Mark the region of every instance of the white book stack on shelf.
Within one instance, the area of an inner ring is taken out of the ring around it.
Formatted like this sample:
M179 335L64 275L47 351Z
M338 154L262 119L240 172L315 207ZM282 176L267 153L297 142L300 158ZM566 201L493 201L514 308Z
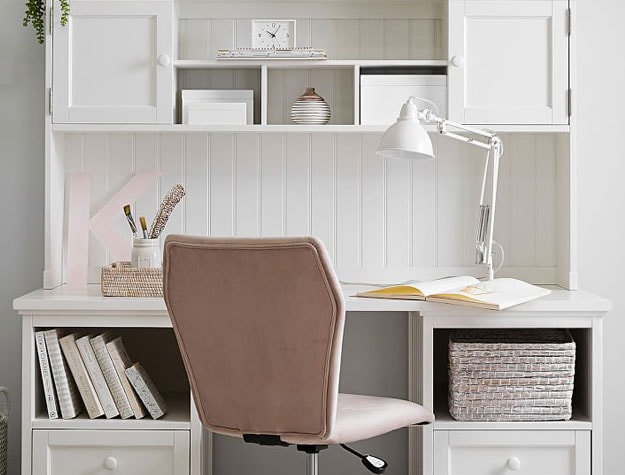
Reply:
M44 393L49 419L57 419L59 416L54 386L49 361L45 342L44 331L37 331L35 334L35 339L37 352L40 368Z
M113 339L112 335L108 332L107 331L90 339L90 343L103 374L116 406L122 419L127 419L133 417L134 413L131 407L127 396L108 350L105 344Z
M80 394L86 407L89 418L93 419L104 415L104 411L80 354L76 344L76 339L81 336L77 333L72 333L59 339L59 343L68 363L71 373L75 380Z
M131 384L153 419L157 419L163 416L167 411L167 406L164 399L159 392L146 371L140 363L136 363L126 369L125 372Z
M103 372L99 364L94 351L90 343L90 338L95 335L86 335L76 339L76 345L87 371L103 409L107 419L118 416L119 412L114 401L112 394L105 379Z
M106 347L109 353L116 371L119 377L122 386L127 396L134 415L136 419L141 419L146 415L145 411L139 399L133 389L126 374L125 370L133 364L125 348L121 337L118 337L113 340L106 343Z
M82 412L82 406L77 388L68 368L67 363L63 357L59 343L59 338L61 334L57 328L43 331L50 365L60 408L61 415L63 419L72 419Z

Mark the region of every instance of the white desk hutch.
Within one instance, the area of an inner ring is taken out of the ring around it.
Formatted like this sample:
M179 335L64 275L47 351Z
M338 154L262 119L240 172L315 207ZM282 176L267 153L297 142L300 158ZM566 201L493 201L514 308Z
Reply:
M409 397L434 410L437 420L430 428L409 430L409 475L448 475L516 472L535 475L602 475L602 320L611 303L577 289L575 0L332 0L292 2L172 0L72 0L70 25L61 27L59 6L48 0L46 51L46 138L45 268L42 289L14 300L23 320L22 475L68 475L89 473L211 475L213 465L211 436L201 429L162 299L102 298L98 283L100 267L110 261L109 252L91 235L89 245L89 287L80 290L65 287L67 244L67 177L73 173L90 173L92 212L139 170L159 171L159 180L133 204L136 215L152 216L164 194L176 183L182 183L188 193L168 225L167 232L245 236L313 234L324 240L342 281L390 282L481 271L472 265L481 155L470 147L431 134L438 158L423 164L379 159L373 152L384 126L360 125L360 77L370 69L438 70L447 75L447 118L500 132L504 145L495 236L507 251L501 274L555 287L553 295L500 313L439 304L347 298L348 320L364 312L401 312L409 316ZM447 412L445 351L450 328L569 328L578 345L573 418L566 422L484 423L454 421ZM57 326L88 331L111 329L122 335L130 352L150 371L167 398L171 411L161 420L48 419L36 359L33 331ZM326 49L329 60L216 61L217 49L251 46L251 19L295 18L298 45ZM193 126L181 124L179 96L182 89L253 89L254 125ZM289 105L309 86L315 87L333 109L330 123L323 126L291 125ZM356 289L346 286L347 297Z

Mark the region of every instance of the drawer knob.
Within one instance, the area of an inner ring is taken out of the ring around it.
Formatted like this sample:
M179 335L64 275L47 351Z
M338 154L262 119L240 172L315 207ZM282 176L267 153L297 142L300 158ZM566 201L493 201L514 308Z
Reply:
M512 457L507 460L507 466L511 471L515 471L519 470L521 466L521 462L519 458L515 457Z
M171 62L171 60L169 56L167 55L160 55L158 58L158 63L162 66L168 66Z
M464 60L462 55L454 55L451 59L451 64L455 67L462 67L464 63Z
M116 458L111 456L105 458L103 466L108 470L112 470L116 469L118 464Z

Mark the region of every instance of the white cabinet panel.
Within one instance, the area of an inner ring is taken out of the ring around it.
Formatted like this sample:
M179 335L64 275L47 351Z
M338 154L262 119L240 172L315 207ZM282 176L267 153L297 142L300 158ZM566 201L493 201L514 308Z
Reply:
M185 431L114 431L104 430L96 431L66 430L48 431L38 430L33 432L33 475L90 475L112 473L122 475L189 475L189 433Z
M473 475L496 474L535 475L590 475L590 431L459 431L435 431L434 440L434 473L438 475Z
M168 1L141 2L99 1L77 1L72 1L71 14L68 25L64 28L55 22L53 50L53 122L60 123L171 123L173 119L173 24L172 4Z
M485 0L451 0L449 5L449 114L451 119L469 124L568 124L568 0L499 1Z

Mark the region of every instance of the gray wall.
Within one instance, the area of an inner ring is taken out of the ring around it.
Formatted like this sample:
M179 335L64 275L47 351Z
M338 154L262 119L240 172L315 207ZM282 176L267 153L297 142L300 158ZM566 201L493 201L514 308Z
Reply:
M19 473L20 461L20 366L21 362L20 321L17 314L12 309L12 298L41 286L43 263L44 140L43 135L44 69L44 48L37 44L31 31L22 27L21 22L25 8L23 0L0 0L0 203L4 203L0 237L0 379L0 385L8 387L13 399L13 408L9 421L9 471L11 475Z
M625 333L625 319L620 316L625 306L621 274L625 266L623 238L625 234L625 158L619 138L623 133L620 117L625 109L623 82L625 67L620 57L625 34L620 22L625 14L625 4L617 0L580 1L577 21L579 44L579 219L579 266L581 287L612 299L616 308L606 321L605 348L605 435L604 474L619 474L625 416L621 408L621 396L625 391L624 369L625 353L622 337ZM9 474L19 473L20 415L20 329L18 316L12 309L12 299L41 285L43 254L43 73L44 49L35 42L33 33L20 25L25 5L22 0L0 0L0 183L0 193L5 204L0 265L0 385L8 386L14 400L10 424L9 449ZM351 353L344 375L361 373L363 380L344 381L345 390L368 390L363 381L368 374L357 352L369 353L356 340L346 342L346 354ZM221 440L216 443L221 450L245 451L244 459L224 462L241 466L219 467L225 471L266 463L275 468L277 463L253 449L226 446L230 443ZM374 319L365 318L347 329L354 335L364 332L369 336L380 328L366 329L364 325L375 324ZM405 328L405 322L397 320L384 333L393 335ZM398 360L396 354L376 363L389 370ZM389 387L392 395L402 395L406 388L394 381ZM327 462L322 465L322 470L343 454L328 454ZM381 440L378 446L395 445L396 441ZM404 370L396 367L390 374L405 374ZM289 459L292 455L274 454ZM288 466L298 466L294 459Z

